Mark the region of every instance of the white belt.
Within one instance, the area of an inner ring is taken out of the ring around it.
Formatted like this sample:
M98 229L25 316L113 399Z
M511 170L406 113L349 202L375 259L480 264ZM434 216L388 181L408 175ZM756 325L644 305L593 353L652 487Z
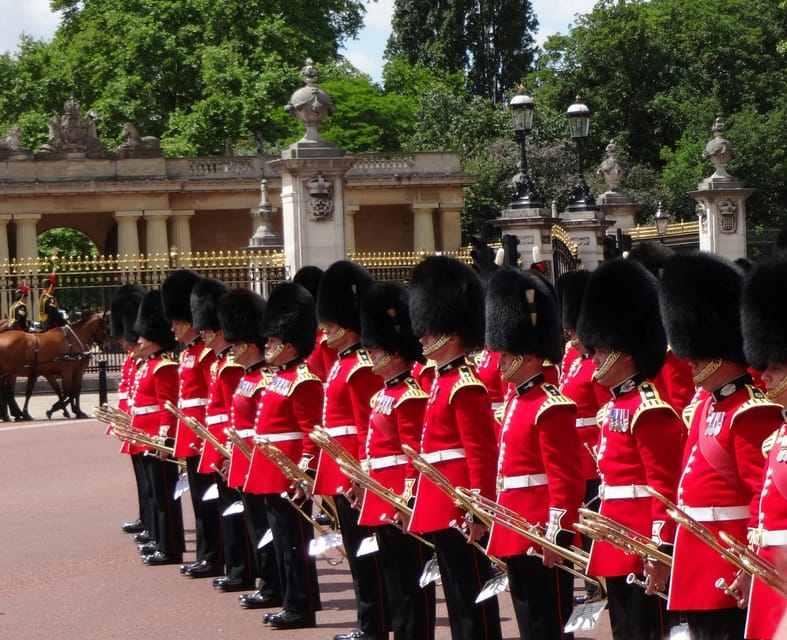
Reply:
M117 395L117 399L120 400L124 400L128 399L128 393L126 392L118 392Z
M787 530L773 530L755 529L749 533L749 539L752 544L762 547L787 546Z
M499 491L503 491L513 489L535 487L547 485L547 474L526 474L517 476L498 476L497 483L497 487Z
M405 464L409 461L406 455L399 454L384 456L383 457L371 458L366 461L368 464L368 468L372 470L379 470Z
M160 411L160 405L146 405L148 406L135 407L132 409L133 415L144 415L154 413Z
M618 486L600 485L599 495L602 500L608 500L632 498L650 498L651 495L648 489L647 485L633 485L622 485Z
M190 399L180 400L179 404L179 408L191 408L196 407L207 406L208 402L208 398L192 398Z
M299 440L303 438L303 433L299 431L293 431L295 432L290 432L270 434L259 434L264 438L271 443L289 441Z
M593 426L597 426L597 421L595 417L589 417L587 418L577 418L575 424L576 428L581 428Z
M339 426L326 428L325 430L327 434L333 437L345 436L350 435L356 435L358 431L356 426Z
M236 436L243 438L250 438L257 434L255 428L248 428L246 429L236 430Z
M681 506L681 509L688 515L694 519L701 522L722 521L748 519L751 515L749 507L745 504L740 506L720 507L695 507Z
M220 423L229 421L229 414L217 414L215 415L207 416L205 420L207 426L212 426Z
M466 457L466 453L464 448L455 448L453 449L447 449L421 454L422 458L427 462L431 464L458 459L462 459Z

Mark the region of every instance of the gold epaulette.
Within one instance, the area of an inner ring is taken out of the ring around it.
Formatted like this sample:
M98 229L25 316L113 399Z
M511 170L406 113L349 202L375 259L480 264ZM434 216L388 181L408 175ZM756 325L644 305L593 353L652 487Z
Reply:
M385 389L381 389L377 391L372 395L372 396L369 403L371 408L372 408L373 410L377 403L379 396L385 392Z
M482 362L484 351L480 351L472 352L467 355L467 358L472 365L476 367L480 366Z
M412 378L408 378L404 381L408 388L406 392L401 395L393 407L399 407L402 403L412 399L419 399L428 398L428 394L423 390L416 380Z
M543 413L552 407L557 406L576 406L575 402L563 395L557 387L550 383L544 383L540 385L542 390L546 393L546 398L538 410L535 418L536 422Z
M764 440L761 446L761 451L765 459L767 459L771 451L776 444L778 439L778 435L781 428L781 426L770 435Z
M683 409L681 416L683 422L687 429L691 429L691 424L695 413L697 409L701 403L701 401L697 401L689 404Z
M744 386L749 395L749 399L745 402L734 412L730 422L730 428L733 428L737 419L744 414L752 410L767 408L773 408L777 414L780 414L782 406L768 400L762 390L752 385L747 385Z
M641 382L638 388L642 401L636 410L631 420L631 431L633 432L638 418L648 411L655 410L661 410L665 409L669 411L676 417L678 416L673 407L665 401L661 399L655 385L649 382Z
M359 349L356 353L357 362L349 372L346 379L348 379L358 371L373 366L373 362L371 357L368 352L364 349Z
M482 381L477 377L474 370L469 366L463 365L456 368L459 375L459 379L452 388L449 397L449 404L450 404L456 392L464 388L477 386L486 391L486 388Z
M177 362L171 359L168 353L161 354L161 356L159 361L154 368L154 373L158 371L161 367L170 366L174 365L177 366Z
M292 383L290 394L301 383L309 381L315 381L321 383L320 378L311 371L306 363L298 364L296 371L298 373Z
M212 349L209 347L205 346L200 354L198 359L200 362L211 353L212 353Z

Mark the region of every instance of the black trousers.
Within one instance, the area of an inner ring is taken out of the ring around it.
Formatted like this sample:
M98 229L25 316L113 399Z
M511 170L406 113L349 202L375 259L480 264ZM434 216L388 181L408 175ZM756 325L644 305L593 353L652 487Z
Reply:
M690 640L740 640L744 638L746 615L746 611L736 607L723 609L696 611L686 611L685 615L689 628Z
M181 502L174 499L174 491L178 476L178 467L174 464L161 459L155 455L142 456L145 473L152 499L153 514L150 532L157 545L158 550L165 554L172 555L182 554L185 549L185 543Z
M358 525L358 511L353 509L345 495L336 495L334 497L345 550L352 577L358 616L358 628L369 635L382 635L391 630L391 624L381 562L378 553L356 556L362 540L374 534L374 528Z
M254 560L244 515L239 513L221 517L221 532L223 547L226 577L239 578L251 584L254 578ZM241 499L238 491L227 486L226 482L219 473L210 475L217 484L219 497L218 502L219 513L223 514L228 507Z
M315 558L308 554L310 541L314 538L315 530L287 499L275 494L265 494L264 499L270 527L273 534L273 547L275 552L284 609L300 613L313 613L321 609L321 603ZM312 501L307 501L301 506L305 513L311 514Z
M151 525L149 521L151 513L147 501L150 493L147 488L146 483L147 483L142 458L142 454L131 454L130 457L136 485L139 508L139 520L143 523L145 530L150 531Z
M202 474L197 472L199 464L199 455L186 457L186 466L189 483L189 491L195 518L196 544L196 560L218 565L223 563L223 552L222 548L220 514L218 500L203 501L202 497L213 483L212 474Z
M522 555L505 558L509 579L509 587L520 634L521 640L560 640L573 638L573 634L563 634L563 627L568 620L573 609L573 577L565 571L556 568L550 569L544 566L540 558Z
M274 545L269 543L262 547L258 546L260 541L270 529L264 495L241 492L242 499L244 504L244 514L252 550L252 556L254 560L255 574L259 579L258 586L258 591L264 595L277 598L281 598L281 589Z
M488 579L492 577L493 572L490 560L472 545L468 544L466 538L456 529L443 529L429 534L435 544L445 598L448 611L452 640L500 640L502 636L500 621L499 605L496 597L490 598L480 603L475 603L475 599Z
M654 595L646 595L644 589L635 584L626 584L626 576L606 578L609 614L611 627L614 640L659 640L668 637L670 625L665 601Z
M424 566L433 554L432 550L412 536L406 534L392 525L376 526L376 533L390 611L394 640L433 640L435 635L435 584L432 583L422 590L419 583Z

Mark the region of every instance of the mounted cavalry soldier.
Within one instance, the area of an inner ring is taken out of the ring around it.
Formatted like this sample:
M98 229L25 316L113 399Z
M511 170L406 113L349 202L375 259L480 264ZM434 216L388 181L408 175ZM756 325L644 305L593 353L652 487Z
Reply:
M9 320L8 328L12 330L30 331L31 323L29 316L27 305L27 299L29 292L29 286L22 284L14 293L14 301L9 310L8 316Z
M764 440L782 424L781 407L768 400L763 392L753 385L744 353L740 319L740 309L743 279L741 270L729 261L711 254L702 253L692 256L675 256L666 264L662 277L662 312L672 348L691 365L695 384L706 392L706 396L683 413L689 428L678 494L678 504L688 515L708 528L721 545L719 532L723 530L739 540L745 540L749 529L757 528L757 507L762 486L763 460L761 449ZM691 637L723 640L744 637L745 611L737 607L736 598L714 585L722 577L729 585L735 578L735 567L723 559L718 552L681 525L677 530L668 607L685 613Z
M56 282L56 278L54 274L50 274L47 278L42 281L42 292L39 299L39 311L41 330L46 331L55 327L60 327L66 324L66 320L62 312L54 295L54 290Z

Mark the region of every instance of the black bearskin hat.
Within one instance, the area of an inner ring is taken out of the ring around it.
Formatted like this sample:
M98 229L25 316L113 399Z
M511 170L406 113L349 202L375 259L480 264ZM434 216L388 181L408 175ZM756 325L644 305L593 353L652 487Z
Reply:
M668 261L662 273L660 303L662 316L672 349L680 358L694 360L708 360L719 359L745 365L740 318L740 308L743 279L741 270L727 259L704 252L693 255L676 255Z
M190 296L192 288L201 278L196 272L183 269L172 272L161 284L161 292L164 315L170 322L174 320L192 323L192 313L190 305Z
M562 327L564 331L572 330L576 329L581 307L582 299L585 287L590 275L589 271L581 270L579 271L572 271L563 273L558 279L556 288L560 310Z
M745 355L749 364L759 370L764 370L769 362L780 363L787 363L787 325L784 320L787 316L787 260L781 259L761 263L745 276L742 298L741 321Z
M408 290L400 284L388 283L375 283L363 296L361 302L361 339L364 347L381 349L388 353L398 354L408 362L423 360L421 344L413 332L410 319Z
M324 271L317 266L307 265L298 270L293 277L292 281L302 286L312 295L315 300L317 299L318 291L320 282L324 273Z
M342 260L331 264L323 275L320 281L317 300L317 318L322 323L334 322L343 328L360 333L360 297L374 282L372 276L361 266L353 262Z
M244 342L257 344L260 348L264 347L265 340L259 332L259 328L264 316L265 306L265 300L258 294L248 289L233 289L218 301L218 318L226 341L230 343Z
M413 329L416 335L420 337L428 334L439 336L445 334L457 333L466 349L470 350L482 347L484 339L484 297L482 284L475 272L465 262L445 256L429 256L417 265L412 272L410 292L410 312Z
M486 304L486 347L493 351L532 355L555 362L561 361L563 346L556 302L542 278L529 271L521 272L508 267L496 272L487 283Z
M312 352L315 346L317 330L317 322L314 299L306 288L296 283L284 282L275 287L269 296L260 328L260 332L264 339L273 336L280 338L283 343L291 343L297 350L300 357L305 358Z
M146 290L137 284L125 284L118 289L110 304L110 330L112 335L118 338L122 336L128 344L135 344L139 337L134 328L140 303L146 294Z
M608 348L631 356L638 371L646 377L653 377L660 371L666 359L667 347L666 335L659 312L658 280L638 262L625 259L616 259L602 264L591 273L586 285L577 326L578 336L583 345L591 351L598 348Z
M642 242L628 254L628 258L638 261L656 277L660 277L662 271L667 261L674 255L674 251L662 243L658 242Z
M140 303L134 328L135 332L140 336L158 345L168 351L174 349L176 345L176 341L170 327L170 323L164 317L162 300L160 291L150 291L145 294Z
M193 285L190 295L190 305L194 328L199 331L206 330L217 331L221 329L217 312L218 300L230 291L230 287L223 282L212 278L203 278Z

